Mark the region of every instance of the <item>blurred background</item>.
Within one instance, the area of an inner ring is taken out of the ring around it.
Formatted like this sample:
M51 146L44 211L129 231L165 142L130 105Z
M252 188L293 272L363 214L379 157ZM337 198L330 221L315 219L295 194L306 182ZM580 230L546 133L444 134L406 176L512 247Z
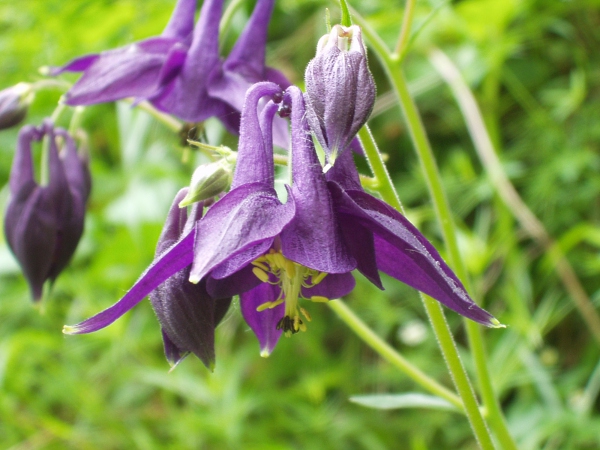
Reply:
M61 274L48 301L38 308L32 304L26 284L2 237L0 254L0 448L15 449L390 449L477 448L466 418L456 412L433 408L373 409L349 400L356 395L419 392L418 386L367 348L325 305L308 304L313 319L307 332L281 341L269 359L260 358L258 342L241 317L237 301L216 332L217 367L212 374L193 356L171 372L163 354L159 325L146 300L108 328L87 336L63 336L62 325L75 323L115 303L150 263L169 203L203 157L195 154L183 163L181 139L151 117L122 103L88 107L81 123L89 135L93 186L84 235L70 267ZM484 331L491 373L511 430L521 449L600 449L600 344L586 326L557 273L557 252L565 254L590 301L600 303L600 0L472 0L452 1L422 0L417 2L412 43L403 65L435 152L459 230L460 245L471 276L474 297L509 328ZM60 65L77 56L112 48L161 33L175 1L94 0L0 2L0 88L40 78L40 66ZM383 293L357 274L357 286L346 302L380 335L416 365L447 386L452 386L417 292L385 277ZM422 174L399 108L373 52L369 63L378 83L378 101L370 123L410 219L445 253ZM480 105L493 146L510 181L553 240L553 252L515 218L518 212L502 200L481 162L455 98L431 60L432 49L441 49L460 70ZM299 86L320 35L326 34L325 8L330 7L333 24L338 16L336 2L277 0L270 31L268 60ZM372 0L353 4L392 49L402 22L404 1ZM18 128L0 132L0 203L4 211L8 196L7 184ZM54 111L61 90L39 92L26 120L37 125ZM237 10L223 45L227 52L252 11L252 0ZM446 311L467 368L473 372L461 317ZM206 125L212 140L221 140L222 131L216 123ZM235 138L223 136L223 142L235 149Z

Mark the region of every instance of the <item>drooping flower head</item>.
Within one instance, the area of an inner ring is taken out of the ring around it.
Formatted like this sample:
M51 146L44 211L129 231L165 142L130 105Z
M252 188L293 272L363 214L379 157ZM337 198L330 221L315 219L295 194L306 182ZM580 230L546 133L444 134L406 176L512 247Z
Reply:
M335 25L329 34L322 37L317 45L317 55L308 64L305 75L308 121L312 131L327 154L329 163L333 165L337 156L346 150L358 131L366 122L374 105L376 90L374 81L368 67L366 52L361 30L357 25L347 27Z
M74 252L83 231L85 208L91 187L87 158L79 154L74 139L64 130L59 128L55 129L50 121L46 121L41 127L25 126L20 133L10 177L10 186L11 198L6 211L4 227L6 238L10 248L20 265L29 284L34 300L41 299L44 282L48 280L53 282L67 264ZM32 142L42 140L44 136L48 136L49 148L47 164L49 177L47 185L42 185L35 180L31 149ZM59 156L58 139L64 140L64 148Z

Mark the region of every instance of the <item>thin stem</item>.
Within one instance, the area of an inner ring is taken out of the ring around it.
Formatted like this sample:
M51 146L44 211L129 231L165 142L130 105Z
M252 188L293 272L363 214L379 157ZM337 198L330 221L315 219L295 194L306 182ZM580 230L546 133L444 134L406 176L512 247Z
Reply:
M496 190L503 201L528 234L542 246L551 259L562 283L596 341L600 345L600 317L582 286L574 270L560 249L554 242L542 223L528 207L509 180L497 155L486 127L480 110L473 94L463 79L459 71L447 55L436 49L430 53L430 61L451 89L458 103L464 117L478 155Z
M416 0L406 0L406 4L403 17L403 21L401 29L396 45L394 53L397 55L404 55L408 47L413 18L414 16Z
M421 297L439 345L456 388L464 404L466 414L476 437L481 447L489 450L494 448L489 432L480 410L469 380L459 355L452 335L443 313L441 305L436 301L421 293ZM402 207L377 147L372 135L367 128L363 127L359 134L362 143L368 160L378 181L378 190L384 200L397 209L402 213Z
M220 42L223 42L225 35L229 29L234 15L235 13L244 2L246 0L233 0L228 6L224 12L220 22L219 35Z
M455 394L424 373L414 366L388 344L378 336L341 300L332 300L327 303L330 308L366 343L375 351L386 360L408 376L425 389L434 394L446 400L463 412L464 408L461 399Z
M49 182L49 168L48 164L50 140L46 134L43 139L42 143L42 147L40 163L40 186L47 186ZM53 112L50 118L53 124L56 125L56 123L66 108L65 104L61 102L59 103Z
M77 106L74 110L69 126L69 133L74 137L81 124L82 118L86 108L83 106Z
M129 98L124 100L128 103L133 105L138 108L143 110L147 112L151 115L156 119L164 124L173 131L178 132L182 129L183 125L182 122L171 116L158 110L152 106L149 102L145 101L140 102L134 105L134 101L132 98Z

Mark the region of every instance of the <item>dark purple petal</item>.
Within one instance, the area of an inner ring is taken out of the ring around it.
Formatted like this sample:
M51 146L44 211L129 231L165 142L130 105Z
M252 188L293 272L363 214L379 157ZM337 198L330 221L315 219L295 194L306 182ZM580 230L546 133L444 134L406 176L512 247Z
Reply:
M180 351L194 353L211 371L215 362L214 341L215 320L214 322L215 302L207 293L205 279L196 285L188 282L190 269L189 266L170 277L150 293L150 300L163 330Z
M207 292L214 298L225 298L240 294L254 288L260 284L261 282L252 271L253 267L252 265L248 264L238 271L224 278L218 279L212 277L212 273L208 278L207 285Z
M273 188L268 188L262 183L253 183L243 185L231 191L209 209L205 217L197 223L196 232L196 240L194 244L194 261L191 273L191 281L196 282L203 278L216 267L238 253L271 239L278 235L294 216L295 209L293 201L288 201L284 206L280 203Z
M189 352L186 351L177 347L177 345L173 343L163 329L161 329L161 332L163 340L164 351L166 358L169 363L173 368L181 362L185 357L189 355Z
M240 301L242 314L245 320L257 337L260 344L261 356L268 357L274 349L283 331L277 329L277 323L283 318L285 311L285 305L282 303L274 308L261 311L255 310L261 305L267 302L275 301L278 297L280 293L280 288L266 283L262 283L255 288L240 295Z
M173 12L167 25L163 31L161 36L176 38L182 41L189 40L194 28L195 13L197 4L197 0L178 0Z
M193 257L194 232L189 233L185 235L151 264L122 299L112 306L90 318L78 324L71 326L65 326L63 330L64 334L83 334L93 332L108 326L136 305L146 296L167 279L192 263Z
M328 171L325 178L329 181L334 181L345 190L351 189L356 190L362 190L359 176L353 157L353 152L348 151L340 154L335 163ZM359 142L356 138L353 142Z
M207 91L207 84L210 73L220 64L219 55L219 24L222 12L223 0L204 0L199 19L194 29L192 42L185 60L178 75L150 101L159 109L172 114L188 122L201 122L212 116L218 115L224 112L222 101L209 98Z
M344 296L350 293L354 288L356 283L351 273L344 273L340 274L329 274L316 286L309 288L302 288L302 297L309 299L313 296L318 296L325 297L329 299L336 299Z
M187 208L179 208L179 202L187 195L188 188L187 187L178 191L170 207L164 224L156 246L155 257L159 256L167 249L177 242L182 234L185 225L188 218Z
M418 290L434 298L455 311L475 321L487 326L493 326L492 316L473 302L458 279L431 244L409 221L387 204L361 191L343 191L338 185L330 182L330 188L342 221L349 221L353 220L374 233L377 264L380 270Z
M291 193L296 205L294 220L281 232L282 252L285 257L309 268L328 273L341 273L348 272L356 268L357 263L347 250L342 240L323 172L315 151L306 122L303 95L297 87L293 86L287 89L293 105L291 119L292 125L292 183Z

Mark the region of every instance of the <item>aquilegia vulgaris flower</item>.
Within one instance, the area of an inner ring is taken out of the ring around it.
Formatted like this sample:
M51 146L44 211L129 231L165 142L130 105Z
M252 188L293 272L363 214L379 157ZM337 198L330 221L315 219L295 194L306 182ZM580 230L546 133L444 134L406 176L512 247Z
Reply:
M345 295L354 288L353 270L357 269L381 289L378 269L431 296L455 311L486 326L496 326L499 322L471 300L460 282L425 237L400 214L381 201L364 192L359 183L351 152L342 153L337 164L325 175L314 148L306 118L304 96L297 87L291 86L283 93L276 83L262 82L254 85L246 94L242 115L237 163L230 191L212 205L200 219L198 210L189 214L184 227L179 221L178 233L171 233L153 262L126 295L113 306L75 326L66 326L64 332L68 334L88 333L107 326L149 294L153 297L160 284L183 286L190 282L198 286L197 302L218 302L239 294L243 316L258 338L263 357L271 353L282 334L290 335L306 330L306 323L312 319L301 305L302 299L321 303ZM291 116L291 182L287 189L287 201L281 202L274 188L273 149L273 118L278 111ZM216 314L204 318L205 329L189 329L182 307L179 302L173 308L166 307L158 318L171 341L179 328L183 334L198 333L200 341L212 344L206 336L213 334ZM163 307L178 294L160 293ZM197 352L182 343L174 342L179 350ZM193 307L193 299L186 297L185 308ZM212 306L204 304L198 311L209 311ZM269 100L263 108L258 106L262 98ZM172 223L175 212L172 207L168 221Z
M33 299L37 301L41 298L44 283L49 279L52 283L67 264L74 252L83 232L85 207L91 188L91 181L86 156L81 156L72 137L63 129L54 127L50 121L46 121L38 128L28 125L21 129L9 180L11 196L5 215L4 229L8 244L20 265L31 289ZM46 184L36 183L31 152L32 141L41 141L46 135L48 139L48 179ZM59 156L57 139L64 140L64 148Z

